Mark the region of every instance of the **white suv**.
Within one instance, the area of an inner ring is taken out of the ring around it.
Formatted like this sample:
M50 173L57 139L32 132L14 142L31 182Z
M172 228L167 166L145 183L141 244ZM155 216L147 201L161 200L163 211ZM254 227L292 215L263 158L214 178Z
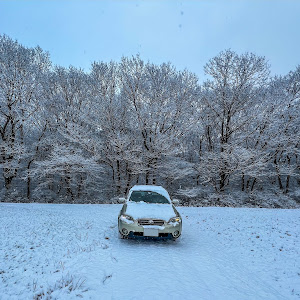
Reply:
M182 220L180 215L172 203L179 203L177 199L172 202L168 193L165 189L160 186L146 185L136 185L130 189L127 199L121 197L119 201L124 203L118 217L118 227L121 238L136 238L140 237L163 238L176 239L181 235L182 227Z

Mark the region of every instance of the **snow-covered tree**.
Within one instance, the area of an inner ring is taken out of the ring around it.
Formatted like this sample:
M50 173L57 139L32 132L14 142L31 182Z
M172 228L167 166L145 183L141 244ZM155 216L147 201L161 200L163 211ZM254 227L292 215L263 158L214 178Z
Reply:
M41 89L41 79L47 71L50 65L47 53L43 52L41 48L27 48L5 35L1 35L0 38L0 142L0 159L2 175L4 179L5 188L8 193L11 188L13 179L17 177L18 172L24 162L24 160L28 155L25 140L32 121L40 107L38 102Z
M201 167L203 180L212 184L217 191L223 191L228 184L231 177L234 173L241 169L243 165L248 165L247 161L252 160L252 154L248 151L249 159L245 159L245 155L241 155L248 135L253 134L249 130L256 121L257 112L259 108L259 97L262 89L267 86L269 70L268 65L264 57L260 57L250 53L239 55L230 50L226 50L210 60L205 66L205 73L213 78L207 81L202 85L201 99L199 104L199 108L203 125L202 136L203 146L205 150L199 158L199 163Z
M139 142L142 152L142 163L141 167L145 176L145 184L156 184L157 180L163 169L167 169L164 164L166 157L173 157L181 153L184 146L182 142L185 135L195 123L192 116L193 112L193 105L197 98L199 86L197 84L197 79L195 75L187 71L179 72L170 64L155 65L142 61L139 56L131 58L123 58L120 66L121 76L121 97L125 98L129 104L131 116L131 128L134 128L135 137Z
M62 201L66 202L95 201L126 193L133 184L159 184L187 199L212 196L209 198L225 199L225 192L237 192L247 197L263 190L288 194L296 199L300 183L299 150L300 104L300 66L285 76L270 78L268 64L265 58L251 53L238 54L230 50L223 51L205 65L205 73L210 78L200 85L196 76L186 70L179 71L169 63L155 64L143 61L140 56L123 57L120 62L93 62L90 73L74 67L64 68L59 66L51 67L48 55L39 48L27 48L4 35L0 35L0 142L1 200L16 199L17 194L30 201Z

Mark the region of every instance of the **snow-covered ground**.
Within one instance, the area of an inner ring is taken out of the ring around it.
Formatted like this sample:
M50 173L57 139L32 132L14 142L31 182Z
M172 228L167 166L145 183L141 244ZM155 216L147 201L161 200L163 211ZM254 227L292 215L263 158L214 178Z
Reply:
M177 208L183 218L183 234L179 241L149 241L119 240L117 232L117 215L121 207L120 205L13 204L0 203L0 299L110 299L267 299L300 299L300 210L285 210L233 208L201 208L181 207Z

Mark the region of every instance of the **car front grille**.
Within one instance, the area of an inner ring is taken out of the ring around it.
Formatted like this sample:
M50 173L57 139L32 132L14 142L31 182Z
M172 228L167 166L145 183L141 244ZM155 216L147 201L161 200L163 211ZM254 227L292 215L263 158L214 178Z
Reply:
M138 222L139 225L144 225L142 226L148 225L152 225L163 226L164 224L164 220L158 219L139 219Z

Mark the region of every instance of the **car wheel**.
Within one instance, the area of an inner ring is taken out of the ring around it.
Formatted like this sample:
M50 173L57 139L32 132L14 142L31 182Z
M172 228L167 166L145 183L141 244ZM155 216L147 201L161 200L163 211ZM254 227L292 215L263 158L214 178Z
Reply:
M125 236L123 235L118 231L118 235L119 239L125 239Z

